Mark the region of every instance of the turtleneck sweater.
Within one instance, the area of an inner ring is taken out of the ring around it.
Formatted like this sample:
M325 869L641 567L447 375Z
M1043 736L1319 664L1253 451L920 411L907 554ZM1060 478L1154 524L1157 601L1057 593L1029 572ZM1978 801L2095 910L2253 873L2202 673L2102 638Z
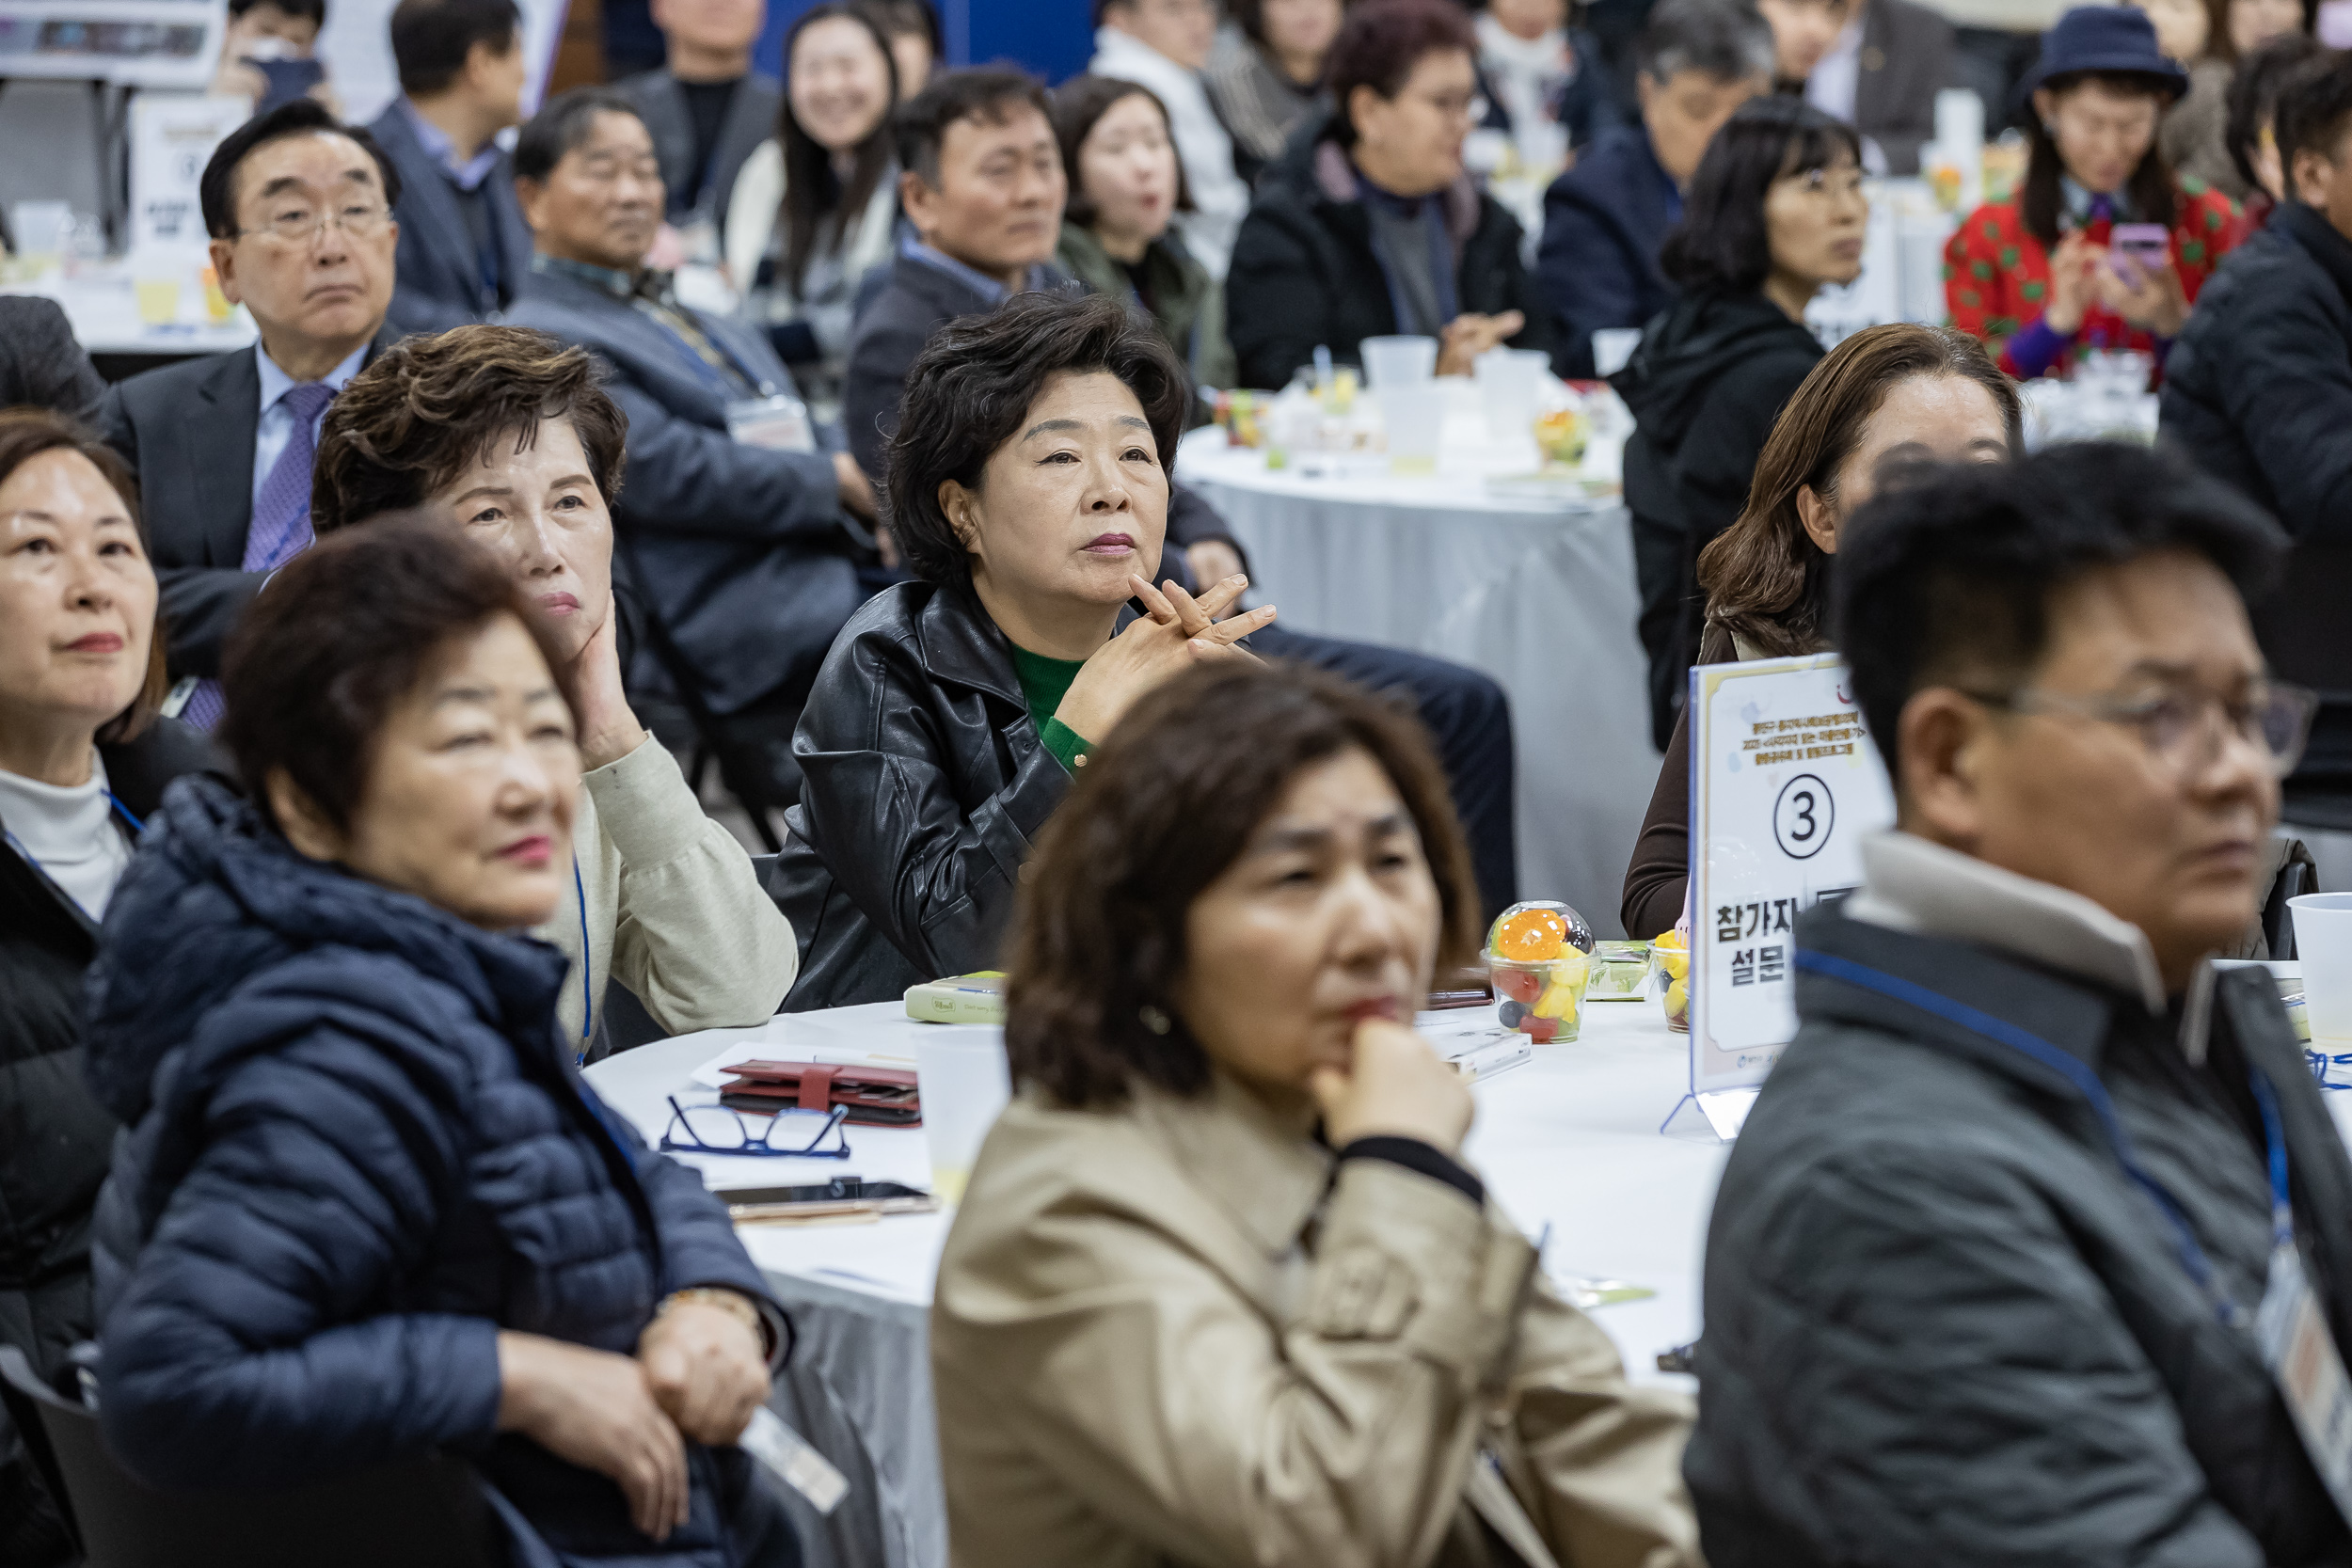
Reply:
M5 829L8 847L31 861L94 920L101 920L115 886L130 863L131 849L123 832L115 827L104 766L93 749L89 781L78 786L58 786L0 770L0 829Z

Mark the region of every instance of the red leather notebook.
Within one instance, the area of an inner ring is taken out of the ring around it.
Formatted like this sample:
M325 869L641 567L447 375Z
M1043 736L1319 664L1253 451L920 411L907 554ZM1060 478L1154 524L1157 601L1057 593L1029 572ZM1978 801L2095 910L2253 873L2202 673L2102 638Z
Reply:
M789 1106L825 1112L837 1105L848 1107L848 1123L871 1126L912 1126L920 1124L920 1105L914 1071L868 1066L750 1060L726 1069L733 1080L722 1085L722 1103L737 1110L765 1114Z

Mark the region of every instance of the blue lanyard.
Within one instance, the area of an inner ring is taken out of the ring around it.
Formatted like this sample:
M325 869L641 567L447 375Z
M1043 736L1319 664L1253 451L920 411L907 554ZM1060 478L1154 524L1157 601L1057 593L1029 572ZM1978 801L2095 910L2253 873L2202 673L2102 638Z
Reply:
M2205 1294L2219 1322L2233 1328L2250 1325L2252 1315L2227 1292L2175 1198L2140 1165L2104 1084L2082 1060L2024 1029L1915 983L1823 953L1800 947L1795 960L1798 970L1836 979L1922 1009L1992 1041L2011 1048L2064 1077L2096 1114L2119 1164L2132 1181L2147 1194L2169 1222L2184 1269ZM2249 1085L2262 1117L2271 1193L2274 1244L2294 1244L2285 1139L2273 1088L2260 1071L2249 1069Z
M576 1057L576 1063L584 1067L586 1051L593 1032L593 958L585 907L584 883L575 851L574 860L575 880L582 951L583 1025L580 1049Z

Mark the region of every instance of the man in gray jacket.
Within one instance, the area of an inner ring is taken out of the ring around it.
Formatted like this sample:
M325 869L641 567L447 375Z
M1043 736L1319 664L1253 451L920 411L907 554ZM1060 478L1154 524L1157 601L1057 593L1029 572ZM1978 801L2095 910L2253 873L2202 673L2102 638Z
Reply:
M510 321L588 349L610 372L609 391L628 420L628 483L616 511L620 556L709 712L724 720L753 711L794 714L836 631L873 588L874 539L849 515L873 517L873 491L850 456L774 436L777 400L793 397L793 379L762 337L677 300L665 276L645 266L664 201L655 146L631 103L610 88L584 87L556 97L520 133L515 157L517 193L537 250Z
M1797 1035L1756 1104L1724 1175L1707 1244L1701 1416L1684 1464L1712 1564L2192 1564L2218 1568L2344 1561L2347 1528L2282 1398L2256 1309L2310 1299L2306 1349L2352 1342L2352 1169L2267 974L2208 965L2254 917L2281 776L2301 748L2312 695L2268 679L2243 603L2279 563L2285 539L2235 494L2145 450L2080 444L1886 495L1856 521L1832 594L1857 702L1896 782L1899 828L1865 845L1866 885L1798 925Z

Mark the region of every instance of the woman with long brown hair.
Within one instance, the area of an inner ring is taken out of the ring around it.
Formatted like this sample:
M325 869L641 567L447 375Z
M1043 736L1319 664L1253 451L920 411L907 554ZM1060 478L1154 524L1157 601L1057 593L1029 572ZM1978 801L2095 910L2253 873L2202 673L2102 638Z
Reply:
M892 41L878 12L850 0L828 0L801 14L785 40L786 89L775 137L756 149L737 175L722 245L733 281L745 296L744 314L764 329L821 418L830 416L836 400L857 288L866 272L888 261L897 213L898 178L889 127L891 108L899 97Z
M1708 606L1697 662L1713 663L1816 653L1827 647L1827 576L1841 523L1907 465L1953 461L2005 461L2021 448L2021 407L2013 386L1973 338L1953 329L1899 324L1869 328L1845 340L1802 383L1776 422L1759 456L1745 510L1737 522L1701 553L1696 574ZM1652 937L1673 927L1682 912L1688 871L1689 716L1679 714L1626 877L1620 913L1629 936Z

